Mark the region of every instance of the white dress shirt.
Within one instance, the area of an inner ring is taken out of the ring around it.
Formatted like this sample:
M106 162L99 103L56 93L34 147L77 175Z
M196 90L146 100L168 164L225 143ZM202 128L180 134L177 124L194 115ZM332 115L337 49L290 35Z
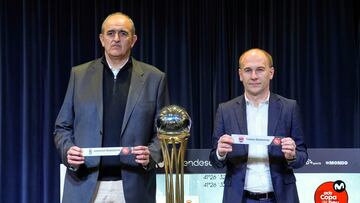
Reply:
M272 182L270 172L268 152L268 147L264 145L249 145L248 158L246 172L244 189L253 192L264 193L273 191ZM256 106L251 102L248 99L245 94L246 106L247 120L248 136L268 136L268 119L269 99L270 93L265 101L260 102L258 106Z

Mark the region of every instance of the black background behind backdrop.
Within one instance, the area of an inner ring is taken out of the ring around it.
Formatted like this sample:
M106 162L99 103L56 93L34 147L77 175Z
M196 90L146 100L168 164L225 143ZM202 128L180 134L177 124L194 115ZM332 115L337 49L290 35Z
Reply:
M209 148L211 144L211 137L214 115L218 104L240 95L244 91L237 74L238 58L243 51L253 47L258 47L268 50L274 57L275 76L272 82L271 90L286 97L298 100L302 111L308 147L321 148L360 147L360 70L359 62L360 44L360 4L358 0L273 0L210 0L189 0L185 1L161 0L86 1L56 0L51 1L39 0L0 0L0 103L0 145L1 167L0 202L59 202L59 159L55 151L52 134L55 119L62 103L70 73L71 67L101 56L103 52L98 37L102 21L111 12L122 11L134 19L137 34L139 39L133 51L133 57L156 66L167 73L171 102L186 108L193 120L193 125L189 148Z

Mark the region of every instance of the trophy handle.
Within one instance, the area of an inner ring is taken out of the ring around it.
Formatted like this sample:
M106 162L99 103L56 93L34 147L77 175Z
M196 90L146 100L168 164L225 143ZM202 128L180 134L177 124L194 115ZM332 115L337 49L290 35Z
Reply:
M161 139L161 145L164 161L165 174L166 198L167 203L184 203L184 159L188 137L184 137L181 139ZM175 184L173 176L174 172L175 168ZM171 155L169 150L169 146L171 149Z

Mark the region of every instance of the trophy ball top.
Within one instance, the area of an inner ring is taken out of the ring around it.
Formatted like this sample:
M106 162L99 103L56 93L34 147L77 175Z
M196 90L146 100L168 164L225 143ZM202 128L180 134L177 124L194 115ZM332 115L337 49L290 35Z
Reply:
M189 133L191 126L191 119L190 117L184 108L174 105L170 105L161 109L158 116L156 121L156 125L158 132L158 133L171 135L172 134L176 135L177 134Z

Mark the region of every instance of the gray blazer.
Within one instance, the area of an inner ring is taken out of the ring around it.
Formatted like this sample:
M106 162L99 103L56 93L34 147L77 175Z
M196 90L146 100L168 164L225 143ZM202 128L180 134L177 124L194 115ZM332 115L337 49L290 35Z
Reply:
M99 168L100 157L85 157L85 163L76 171L70 170L67 161L67 152L70 147L75 145L82 148L87 147L102 147L103 121L103 65L100 59L92 61L72 68L70 79L64 101L55 124L54 139L56 147L60 155L62 163L68 167L65 178L63 198L63 203L69 203L90 202L95 191ZM130 203L145 202L155 202L156 184L156 179L154 167L156 163L162 160L160 145L159 141L156 136L155 119L161 108L168 104L169 100L165 74L152 66L138 61L132 58L132 62L133 66L131 80L123 122L118 125L122 125L121 140L123 146L130 146L147 145L151 153L151 158L150 167L146 170L140 165L135 162L135 157L132 155L119 157L122 165L122 175L124 191L126 201Z

